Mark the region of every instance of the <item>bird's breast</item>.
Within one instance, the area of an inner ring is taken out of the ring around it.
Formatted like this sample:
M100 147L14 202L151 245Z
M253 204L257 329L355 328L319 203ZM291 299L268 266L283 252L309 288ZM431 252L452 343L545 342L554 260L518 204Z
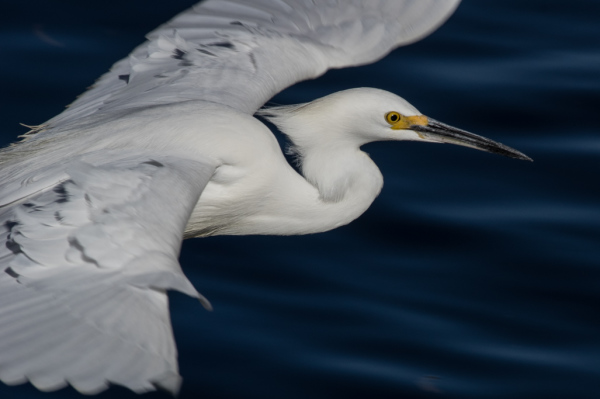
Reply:
M198 143L196 150L201 154L215 160L218 165L210 181L205 188L191 216L186 229L186 237L204 236L218 234L238 234L249 229L248 225L252 216L263 211L266 201L277 185L278 176L283 170L291 169L284 157L277 141L268 128L253 117L225 110L221 114L213 112L201 118L202 123L194 133L193 141Z

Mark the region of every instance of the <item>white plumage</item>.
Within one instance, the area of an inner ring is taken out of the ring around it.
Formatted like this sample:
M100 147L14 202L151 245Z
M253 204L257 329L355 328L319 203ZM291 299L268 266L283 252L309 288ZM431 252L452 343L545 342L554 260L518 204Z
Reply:
M298 81L318 76L328 69L374 62L396 47L418 40L438 27L458 5L459 0L207 0L150 33L147 41L118 63L68 109L34 130L23 142L1 151L0 246L0 379L9 385L29 381L42 390L54 390L70 384L83 393L98 393L114 382L141 393L160 387L176 393L180 384L176 352L169 320L167 290L177 290L197 298L210 307L183 274L177 260L182 238L218 234L302 234L329 230L352 221L367 209L384 184L379 170L359 146L374 140L416 140L457 143L526 160L526 156L501 144L428 120L402 98L378 89L357 89L338 93L308 104L259 111L289 136L301 161L301 176L286 161L271 131L252 115L276 93Z
M0 255L4 273L0 274L0 378L9 385L29 380L41 390L53 390L71 384L83 393L96 393L106 388L109 382L125 385L138 392L154 389L154 384L176 392L179 383L176 355L169 319L166 289L174 289L203 300L183 274L177 260L183 230L193 207L214 170L211 164L159 155L129 154L121 160L109 153L110 163L91 165L83 160L71 162L66 171L68 178L49 189L1 210L3 246ZM178 198L179 206L165 207L174 198Z

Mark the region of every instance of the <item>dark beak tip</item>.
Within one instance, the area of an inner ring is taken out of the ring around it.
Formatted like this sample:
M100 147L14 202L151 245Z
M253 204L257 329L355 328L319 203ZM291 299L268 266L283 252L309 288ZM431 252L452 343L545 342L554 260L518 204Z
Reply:
M515 159L522 160L526 161L533 162L533 159L523 153L520 152L515 150L511 150L514 151L509 154L505 154Z
M533 159L517 150L487 138L459 129L429 118L429 122L426 126L418 125L411 126L410 129L414 131L437 137L442 142L455 144L470 147L478 150L505 156L511 158L533 162Z

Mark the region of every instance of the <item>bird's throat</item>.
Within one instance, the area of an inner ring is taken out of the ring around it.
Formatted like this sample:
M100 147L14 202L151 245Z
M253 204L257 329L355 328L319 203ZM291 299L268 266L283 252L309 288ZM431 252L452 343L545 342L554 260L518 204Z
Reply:
M383 179L380 171L368 155L359 149L329 149L325 148L308 152L303 155L301 163L301 171L306 180L318 189L320 202L332 204L338 204L345 215L339 215L344 219L348 216L353 215L357 217L364 212L378 195L383 185Z

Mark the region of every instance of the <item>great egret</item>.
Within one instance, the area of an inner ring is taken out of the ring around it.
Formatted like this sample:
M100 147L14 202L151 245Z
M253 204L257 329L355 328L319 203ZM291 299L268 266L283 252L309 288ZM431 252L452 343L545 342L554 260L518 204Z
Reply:
M260 109L269 98L291 84L323 74L328 69L368 63L379 59L395 47L411 43L432 32L454 11L460 0L309 1L305 0L209 0L190 9L148 35L148 40L116 65L64 112L31 131L24 141L0 151L1 180L0 227L4 244L0 250L0 379L9 385L29 381L41 390L55 390L70 384L82 393L94 394L115 383L140 393L160 387L176 394L181 382L169 317L166 290L178 290L209 304L185 277L177 261L182 238L224 234L302 234L325 231L349 223L365 211L379 193L383 179L377 167L360 148L365 143L380 140L410 140L453 143L520 159L530 158L506 146L430 119L398 96L381 90L361 88L336 93L306 104ZM257 112L270 120L288 135L301 162L301 176L287 163L271 131L253 116Z

